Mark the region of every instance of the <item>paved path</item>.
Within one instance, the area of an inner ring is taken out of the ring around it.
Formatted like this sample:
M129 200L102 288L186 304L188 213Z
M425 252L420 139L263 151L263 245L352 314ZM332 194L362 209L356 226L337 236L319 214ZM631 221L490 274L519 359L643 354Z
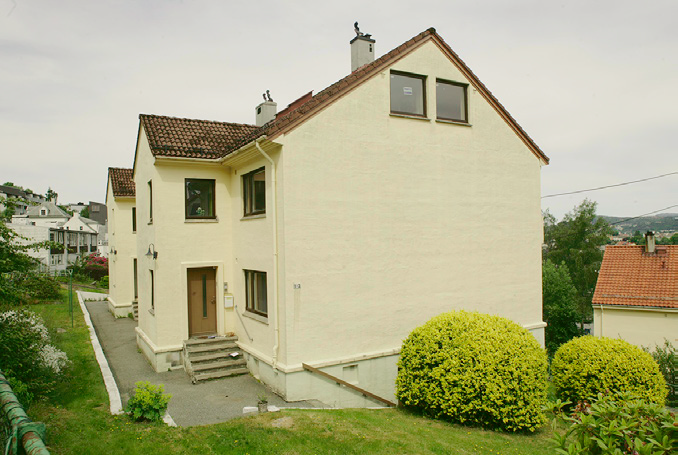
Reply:
M155 384L164 384L166 393L173 394L167 410L178 426L187 426L212 424L243 416L242 409L246 406L256 406L259 395L264 394L269 397L269 404L281 407L322 407L320 402L299 402L289 403L285 401L249 375L245 375L193 385L184 370L178 370L156 373L136 345L135 329L137 322L128 318L114 318L108 310L106 302L86 302L87 308L108 362L116 380L124 406L127 402L136 382L145 380Z

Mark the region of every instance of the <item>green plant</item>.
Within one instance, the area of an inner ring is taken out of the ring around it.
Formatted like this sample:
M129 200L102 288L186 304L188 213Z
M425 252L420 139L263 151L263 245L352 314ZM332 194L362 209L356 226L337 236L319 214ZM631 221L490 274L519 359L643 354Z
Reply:
M109 277L107 274L100 279L98 284L102 287L107 288L109 287Z
M167 408L171 395L164 393L164 385L153 385L146 381L135 382L136 387L133 395L128 402L126 407L126 411L133 419L138 421L142 420L155 421L162 420Z
M63 372L69 362L65 353L51 345L48 331L42 319L34 313L24 310L14 311L0 312L0 369L8 376L26 385L27 391L33 394L45 394L51 390L56 380Z
M51 300L58 299L60 287L58 282L53 278L47 275L42 275L34 273L29 273L24 276L20 283L21 287L27 292L29 298L35 300Z
M541 407L546 403L547 373L547 361L545 352L529 332L510 320L501 317L463 311L455 311L437 316L412 332L404 342L401 351L396 382L396 395L403 404L420 410L425 414L438 418L447 418L457 422L513 431L533 431L546 421Z
M654 351L650 353L655 361L656 361L668 387L667 404L673 407L678 407L678 357L677 350L669 340L665 339L663 346L656 346Z
M34 396L29 390L28 386L21 381L11 376L7 378L7 379L10 386L13 392L22 406L25 411L29 411L28 410L33 400Z
M636 399L631 394L622 394L618 396L599 394L596 400L591 404L581 401L570 416L564 414L563 410L569 402L558 402L552 407L557 419L570 425L564 434L554 431L553 441L557 444L557 453L566 455L583 454L590 455L607 454L670 455L678 449L678 421L675 414L660 405Z
M588 336L583 336L574 339L563 345L557 351L551 364L552 377L558 398L575 403L594 400L601 393L609 393L616 395L627 392L636 397L659 404L664 404L667 393L666 385L657 364L649 354L623 340Z

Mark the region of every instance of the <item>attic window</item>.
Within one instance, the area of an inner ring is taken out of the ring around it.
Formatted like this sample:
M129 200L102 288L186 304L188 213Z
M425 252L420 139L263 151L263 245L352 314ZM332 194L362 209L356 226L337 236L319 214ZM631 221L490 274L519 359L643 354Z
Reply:
M46 216L47 214L47 210L43 209L40 210L40 215L42 216Z
M467 85L459 83L436 79L436 100L437 118L443 120L447 120L466 123L468 122L467 95Z
M426 117L425 88L425 84L426 76L405 73L391 72L390 77L390 89L391 113L417 116Z

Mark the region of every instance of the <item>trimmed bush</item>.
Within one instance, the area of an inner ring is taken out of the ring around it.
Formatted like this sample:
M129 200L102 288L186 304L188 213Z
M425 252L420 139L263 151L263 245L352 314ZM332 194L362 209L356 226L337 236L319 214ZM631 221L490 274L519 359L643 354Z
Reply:
M162 420L166 411L171 395L164 393L164 385L155 386L146 381L135 382L136 387L133 395L128 402L125 410L134 420L139 421L143 420L154 421Z
M472 312L456 311L437 316L412 332L404 342L400 356L396 386L396 395L402 404L421 410L424 414L461 423L513 431L533 431L545 422L543 407L546 402L547 374L547 358L544 350L530 333L515 323L505 318Z
M558 398L569 401L575 404L581 401L593 402L600 393L618 396L622 393L627 392L634 397L658 404L663 405L667 394L666 383L651 355L623 340L601 337L583 336L574 339L561 346L556 353L551 365L553 380Z

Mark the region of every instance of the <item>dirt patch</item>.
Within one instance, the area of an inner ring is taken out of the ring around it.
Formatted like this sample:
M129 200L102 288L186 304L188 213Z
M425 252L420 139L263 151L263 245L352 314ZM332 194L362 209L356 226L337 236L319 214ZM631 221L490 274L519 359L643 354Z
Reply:
M271 421L271 426L277 428L290 428L294 425L294 421L292 417L282 417Z

